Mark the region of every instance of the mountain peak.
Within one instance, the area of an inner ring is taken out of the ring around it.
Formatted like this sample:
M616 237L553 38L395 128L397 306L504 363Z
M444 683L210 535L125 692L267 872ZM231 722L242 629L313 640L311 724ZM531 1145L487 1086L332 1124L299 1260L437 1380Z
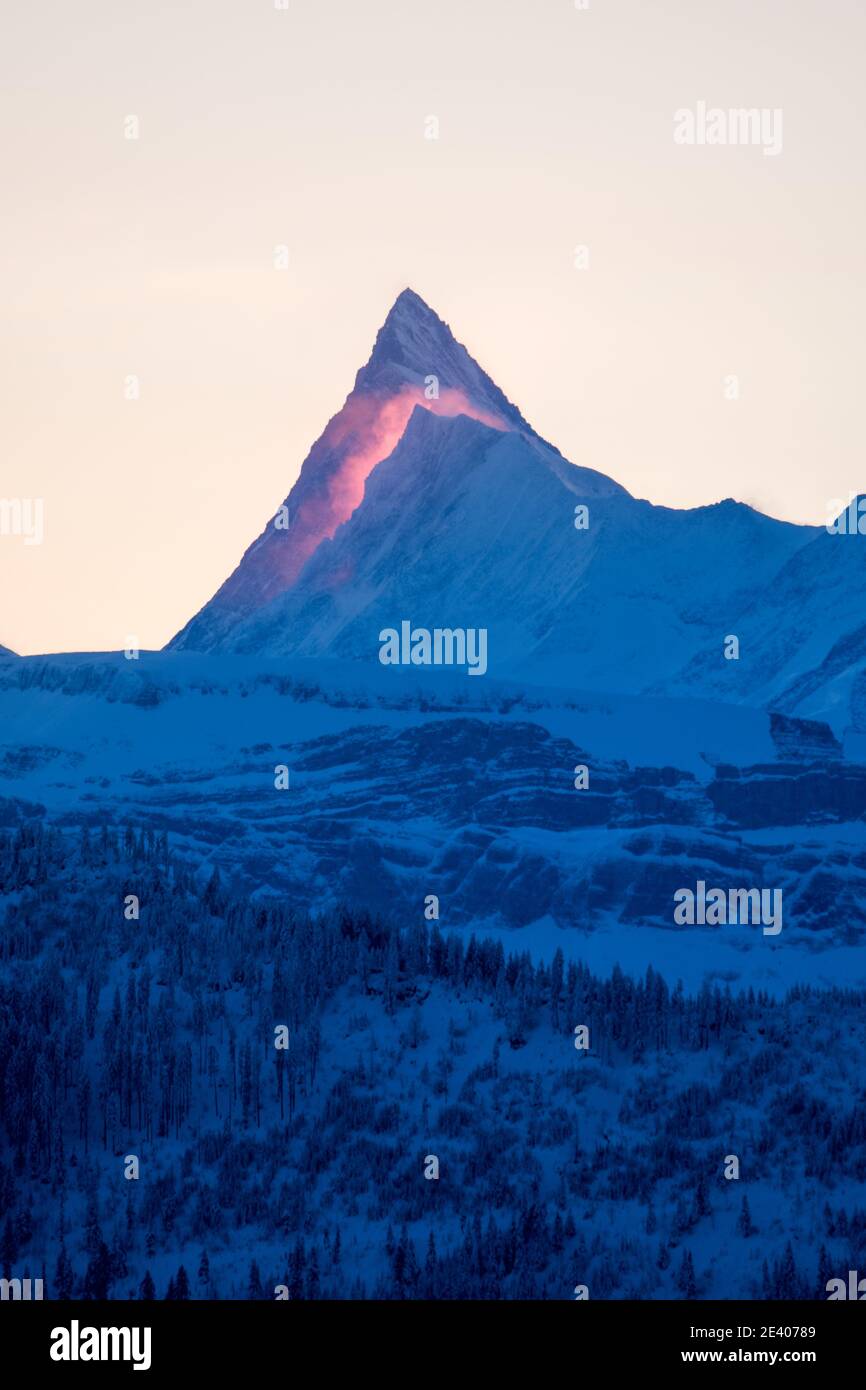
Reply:
M233 628L292 586L315 549L348 519L363 499L365 482L372 470L395 449L416 406L439 416L467 415L497 430L514 431L532 440L538 438L520 413L451 332L450 327L408 286L398 295L378 333L368 362L357 374L352 392L312 448L282 509L291 524L276 526L272 520L248 549L241 562L213 598L172 641L171 646L210 649L221 643Z
M377 378L383 370L397 369L413 376L436 374L436 365L451 362L453 371L462 353L471 361L448 327L414 290L406 287L396 299L377 335L370 359L358 375L356 386L364 386L372 376Z
M424 325L442 330L450 337L450 329L420 295L410 287L406 287L396 298L383 324L382 332L391 327L397 327L401 325Z
M426 400L435 402L437 394L458 393L504 425L531 435L535 433L516 408L483 370L462 344L456 340L448 324L412 289L407 287L398 295L377 335L370 358L356 376L354 391L366 396L399 393L409 387L422 392Z
M388 318L398 313L410 313L423 316L428 315L436 316L420 295L410 287L406 287L397 297L389 313Z

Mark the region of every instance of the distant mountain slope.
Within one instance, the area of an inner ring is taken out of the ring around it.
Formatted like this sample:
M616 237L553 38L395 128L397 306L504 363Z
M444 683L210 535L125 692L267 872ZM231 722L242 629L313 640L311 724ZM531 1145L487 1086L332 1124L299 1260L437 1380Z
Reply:
M784 563L769 583L752 582L747 600L731 613L730 632L739 638L739 660L719 660L719 648L698 650L674 680L660 683L658 689L672 694L700 691L710 697L773 704L783 709L828 715L840 702L850 707L852 685L866 666L866 536L831 534L817 527Z

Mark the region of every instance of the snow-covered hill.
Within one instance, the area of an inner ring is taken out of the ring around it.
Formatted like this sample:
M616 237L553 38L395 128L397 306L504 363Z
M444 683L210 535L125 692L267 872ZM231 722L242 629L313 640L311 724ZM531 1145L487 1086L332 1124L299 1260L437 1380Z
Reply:
M0 823L17 824L36 815L61 826L134 824L169 833L173 845L208 872L214 867L244 889L313 909L344 902L398 920L413 920L429 893L440 898L442 927L517 933L523 946L545 958L556 946L603 969L619 959L638 969L653 964L695 986L719 974L778 991L799 978L835 982L860 978L866 887L866 768L848 760L828 728L719 702L581 693L442 672L394 671L356 662L143 652L136 662L117 656L21 658L0 673ZM672 895L700 878L716 888L769 887L784 891L785 928L777 941L751 927L676 929ZM589 786L575 788L576 767L588 768ZM280 766L288 770L288 787L274 785Z
M826 1298L828 1278L858 1267L866 1223L866 1147L862 1114L863 991L798 988L782 998L716 984L686 991L654 970L594 973L558 952L534 962L521 941L442 931L415 912L402 930L347 904L311 917L285 896L251 900L216 873L198 885L161 833L67 830L33 824L0 834L0 913L3 919L0 1138L11 1159L0 1164L4 1257L11 1269L43 1274L46 1298L511 1300L571 1300L578 1280L593 1299ZM117 1199L130 1154L141 1167ZM120 910L131 891L142 909L134 920ZM275 1024L290 1044L274 1054ZM585 1049L575 1048L576 1019L585 1031ZM731 1150L743 1167L728 1182Z

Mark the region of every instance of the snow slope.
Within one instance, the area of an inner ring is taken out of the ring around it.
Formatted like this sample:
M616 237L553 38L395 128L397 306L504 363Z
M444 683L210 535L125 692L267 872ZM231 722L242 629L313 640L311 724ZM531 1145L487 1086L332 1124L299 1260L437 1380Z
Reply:
M408 619L418 626L487 628L490 673L579 688L638 692L678 673L686 658L714 639L720 657L728 621L753 592L742 583L765 585L802 541L800 529L776 522L734 502L683 513L637 501L594 472L570 465L541 442L513 433L501 434L465 417L445 421L416 409L395 452L369 475L362 504L331 540L322 543L291 589L234 632L232 648L248 653L330 655L370 662L378 659L379 630ZM589 506L589 529L575 529L575 506ZM704 693L699 681L687 693Z
M244 888L315 909L344 902L400 920L412 920L428 892L440 896L443 927L503 929L536 950L551 944L545 921L568 941L567 952L595 962L680 961L691 984L717 974L780 989L797 979L858 979L850 953L860 946L866 899L866 768L847 761L829 732L791 720L779 723L758 710L691 700L576 693L442 672L396 671L359 663L144 652L136 662L116 656L21 658L0 674L0 820L9 825L40 815L61 826L133 824L167 832L174 847ZM752 928L676 930L673 920L673 893L701 878L716 887L779 886L785 895L785 929L776 942ZM573 786L578 764L589 768L588 789ZM289 788L276 789L275 770L289 769Z

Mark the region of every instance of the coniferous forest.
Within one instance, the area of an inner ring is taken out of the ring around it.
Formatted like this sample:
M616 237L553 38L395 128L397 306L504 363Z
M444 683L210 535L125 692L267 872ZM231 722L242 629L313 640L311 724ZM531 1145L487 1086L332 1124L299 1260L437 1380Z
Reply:
M101 1299L493 1299L822 1298L828 1278L866 1265L866 1120L861 1065L866 1036L863 991L794 989L784 998L708 985L694 996L652 970L635 979L616 968L603 980L558 950L548 964L428 920L392 921L343 908L316 916L276 897L246 896L174 851L167 835L133 827L62 830L35 818L0 834L0 1139L0 1258L4 1277L43 1277L47 1297Z

